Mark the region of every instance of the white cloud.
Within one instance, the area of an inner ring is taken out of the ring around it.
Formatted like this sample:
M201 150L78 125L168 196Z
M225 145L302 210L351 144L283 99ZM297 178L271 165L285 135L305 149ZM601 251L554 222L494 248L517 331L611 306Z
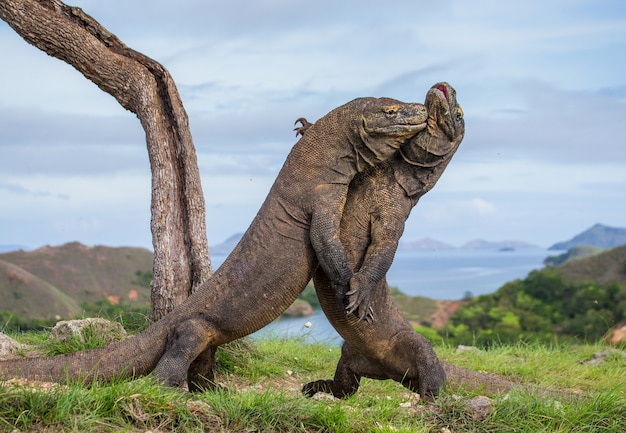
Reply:
M621 163L587 164L580 163L564 164L546 162L542 163L525 160L507 160L503 157L493 156L483 161L453 161L432 193L440 192L449 193L474 194L482 192L526 193L555 194L561 193L568 194L576 194L599 185L605 186L626 187L626 171Z
M451 199L434 201L423 208L419 208L416 212L420 214L419 219L440 224L450 224L461 219L468 221L475 218L482 218L490 216L498 212L495 204L479 197L473 197L466 199Z

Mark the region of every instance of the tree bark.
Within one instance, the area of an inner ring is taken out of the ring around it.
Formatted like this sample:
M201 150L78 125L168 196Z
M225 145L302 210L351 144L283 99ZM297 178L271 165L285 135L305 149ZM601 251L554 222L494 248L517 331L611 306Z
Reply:
M187 116L174 82L168 71L157 62L127 47L115 36L79 8L70 7L57 0L0 0L0 18L7 22L26 41L50 55L67 62L104 91L110 94L126 109L136 114L144 128L152 175L151 229L154 253L152 292L152 316L157 320L180 303L211 275L212 271L206 235L205 206L197 160Z

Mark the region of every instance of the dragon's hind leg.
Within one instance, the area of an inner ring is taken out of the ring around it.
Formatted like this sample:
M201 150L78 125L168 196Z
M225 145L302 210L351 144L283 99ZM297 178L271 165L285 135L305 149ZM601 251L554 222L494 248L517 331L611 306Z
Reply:
M215 388L214 368L216 363L215 358L216 348L209 346L206 350L199 354L191 364L188 370L187 379L189 391L193 392L206 390Z
M352 358L351 349L345 342L342 348L342 354L336 368L335 374L333 380L318 380L305 384L302 391L306 396L311 397L319 392L328 393L337 398L346 398L356 393L359 388L361 376L352 369Z
M199 378L202 376L212 380L212 373L214 360L211 345L216 331L214 326L201 318L187 319L176 326L170 335L166 351L159 361L153 373L159 382L167 386L182 386L190 373L193 383L206 384L206 380ZM193 368L189 368L193 364Z

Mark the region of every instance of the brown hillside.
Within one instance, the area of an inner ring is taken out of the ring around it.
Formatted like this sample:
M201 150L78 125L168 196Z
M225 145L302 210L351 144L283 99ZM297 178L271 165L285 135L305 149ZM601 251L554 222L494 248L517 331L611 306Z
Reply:
M76 302L57 288L36 276L13 264L0 260L0 311L9 311L17 317L30 317L35 313L36 318L46 320L73 317L81 313L81 309Z
M102 246L90 247L75 242L56 247L46 246L33 251L18 251L0 254L0 259L19 267L55 287L79 304L83 302L96 302L106 297L113 301L131 301L143 304L150 304L150 289L138 284L137 271L152 272L152 253L146 249L126 247L115 248ZM5 293L5 288L0 285L0 292Z
M561 265L556 268L567 281L595 281L601 283L613 283L626 284L626 245L592 255L570 260Z
M467 305L469 303L467 301L459 300L439 300L441 301L436 301L437 309L430 317L431 327L438 330L443 330L449 322L451 317L461 308Z

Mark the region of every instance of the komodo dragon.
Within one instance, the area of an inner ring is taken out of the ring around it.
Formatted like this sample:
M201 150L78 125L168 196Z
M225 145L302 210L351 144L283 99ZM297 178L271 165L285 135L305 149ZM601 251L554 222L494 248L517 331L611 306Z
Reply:
M416 332L399 311L390 294L385 275L391 264L407 218L418 200L434 186L457 149L464 135L464 122L461 108L457 103L455 90L446 83L438 83L429 90L425 104L429 114L427 129L402 146L396 154L384 163L360 173L351 183L341 222L341 238L355 271L351 283L349 311L358 311L359 315L347 314L338 304L328 276L319 268L314 275L314 284L321 305L330 322L345 341L333 380L320 380L308 383L302 389L305 395L311 396L318 392L330 393L339 398L349 397L358 390L361 376L376 379L392 379L426 398L436 395L446 379L470 388L483 387L488 391L501 391L510 389L512 383L499 377L464 369L439 360L428 340Z
M213 386L214 353L218 346L250 334L274 320L294 301L310 280L316 267L321 264L338 286L346 286L351 276L346 255L338 236L340 218L349 184L355 174L389 157L401 144L426 127L427 111L422 104L402 102L387 98L359 98L333 110L315 123L293 147L258 213L241 240L219 269L188 298L170 313L138 335L108 347L52 357L0 361L0 380L16 376L34 379L60 381L71 379L108 381L115 377L134 377L147 374L154 370L154 375L163 384L177 386L187 380L191 391Z

